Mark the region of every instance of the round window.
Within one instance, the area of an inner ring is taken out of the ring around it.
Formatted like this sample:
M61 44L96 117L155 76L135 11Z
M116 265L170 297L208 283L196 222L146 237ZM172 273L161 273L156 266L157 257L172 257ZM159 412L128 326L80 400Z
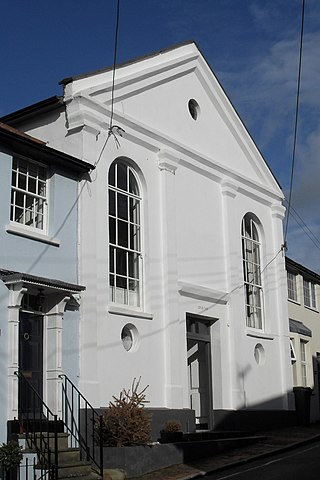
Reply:
M126 324L123 328L121 332L121 338L123 346L126 351L133 351L136 349L138 342L138 331L135 326L131 324Z
M198 103L194 99L190 99L188 103L188 106L189 112L191 116L194 120L197 120L198 117L200 112L200 108Z

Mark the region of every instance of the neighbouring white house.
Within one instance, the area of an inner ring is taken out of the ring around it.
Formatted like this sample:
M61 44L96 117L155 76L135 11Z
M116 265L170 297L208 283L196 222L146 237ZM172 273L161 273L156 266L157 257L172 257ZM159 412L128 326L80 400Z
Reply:
M45 145L47 144L0 122L0 205L0 326L1 362L0 375L1 381L0 442L6 441L8 433L13 432L15 423L21 411L32 405L38 416L40 406L33 392L18 382L17 371L21 372L28 380L34 389L55 412L61 413L61 399L59 375L66 371L75 380L79 374L79 297L84 288L78 282L77 247L77 208L78 182L89 169L89 164Z
M185 430L192 427L193 418L189 411L195 412L196 427L200 429L228 427L253 422L259 414L260 425L294 412L285 262L283 254L283 192L210 67L194 42L188 42L117 66L115 74L115 88L112 96L112 68L63 79L63 96L52 98L4 117L3 121L94 167L89 177L81 181L78 192L79 222L78 252L72 251L72 260L78 255L78 271L68 271L67 280L86 287L81 293L79 346L74 347L79 354L79 365L65 365L67 375L73 368L80 374L76 385L94 407L104 406L136 377L141 377L141 386L149 385L147 396L153 411L183 419ZM62 265L52 257L40 274L50 277L58 276ZM7 194L1 193L5 200L10 194L10 161L6 178ZM65 346L71 332L64 330L65 320L61 332L62 342ZM59 256L66 243L61 239L61 246L53 247Z
M293 383L294 387L308 387L312 389L310 415L311 422L319 421L320 417L320 318L319 310L320 300L320 275L307 268L291 259L286 256L286 265L288 281L288 300L289 320L291 343L291 357L293 376Z

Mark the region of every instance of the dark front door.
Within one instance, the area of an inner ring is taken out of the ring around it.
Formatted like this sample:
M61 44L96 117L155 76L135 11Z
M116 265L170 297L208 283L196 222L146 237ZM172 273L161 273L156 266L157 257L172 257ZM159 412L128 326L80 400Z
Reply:
M21 380L19 384L19 412L40 415L40 404L39 397L42 398L43 390L43 315L21 312L19 326L19 370L27 381Z

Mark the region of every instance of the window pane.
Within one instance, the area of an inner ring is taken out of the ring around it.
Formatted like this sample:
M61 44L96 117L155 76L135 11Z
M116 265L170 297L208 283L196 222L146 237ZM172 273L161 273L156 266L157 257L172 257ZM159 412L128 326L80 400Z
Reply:
M140 217L139 206L140 202L139 200L134 198L131 198L129 199L130 203L130 221L133 223L140 224Z
M137 196L139 195L139 192L137 183L135 178L132 172L130 170L129 173L129 192Z
M109 190L109 215L115 216L116 214L115 207L116 209L115 202L115 192L113 190Z
M109 175L108 179L109 185L115 186L115 163L112 163L109 169Z
M129 273L129 277L137 279L139 278L139 256L135 253L129 252L128 255L128 263Z
M127 167L124 165L120 163L118 163L117 166L117 187L120 189L127 191Z
M125 250L117 249L116 254L116 273L122 275L127 275L127 255Z
M256 241L258 242L259 241L258 232L256 227L252 220L251 221L251 238Z
M116 279L116 286L121 288L126 289L127 287L127 279L125 277L121 277L117 276Z
M24 221L25 225L31 226L35 226L33 224L34 213L32 209L25 209L25 217Z
M315 284L311 283L311 300L312 308L316 308L316 299L315 288Z
M130 247L133 251L134 250L140 251L140 227L138 227L134 225L130 225Z
M128 218L128 199L127 195L125 195L118 193L117 195L117 199L118 217L122 219L127 220Z
M37 183L35 178L33 178L29 177L28 182L28 191L32 193L37 193Z
M46 194L46 186L45 182L39 180L38 183L38 195L43 196L47 195Z
M17 177L17 175L15 171L12 171L12 186L16 187Z
M304 304L309 307L311 306L310 297L310 288L309 282L308 282L305 280L303 280L304 299Z
M18 187L19 189L26 190L26 177L27 179L26 175L20 174L19 173L18 180Z
M43 223L44 219L43 215L38 213L37 215L36 213L35 220L35 224L34 226L41 229L43 228Z
M119 246L128 247L128 223L119 220L117 223L118 225L118 242L117 242Z
M114 218L110 217L109 220L109 239L110 243L115 244L116 244L116 221Z
M16 222L24 224L24 218L23 214L24 210L23 209L19 207L15 207L14 219L12 219Z
M109 252L109 271L112 273L114 273L114 257L115 249L114 247L110 247Z

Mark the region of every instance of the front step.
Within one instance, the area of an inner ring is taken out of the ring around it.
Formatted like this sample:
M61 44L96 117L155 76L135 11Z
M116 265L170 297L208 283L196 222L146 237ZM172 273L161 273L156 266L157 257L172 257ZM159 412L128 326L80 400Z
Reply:
M58 476L59 480L66 479L95 480L101 479L101 476L93 470L91 463L80 459L80 448L73 448L68 446L69 433L62 433L58 433ZM48 457L48 444L50 449L51 459L53 460L55 445L55 433L40 432L35 434L35 439L29 447L33 450L37 445L43 452L43 457L44 459ZM40 461L36 469L42 470L44 468ZM27 442L26 441L24 447L28 450Z

